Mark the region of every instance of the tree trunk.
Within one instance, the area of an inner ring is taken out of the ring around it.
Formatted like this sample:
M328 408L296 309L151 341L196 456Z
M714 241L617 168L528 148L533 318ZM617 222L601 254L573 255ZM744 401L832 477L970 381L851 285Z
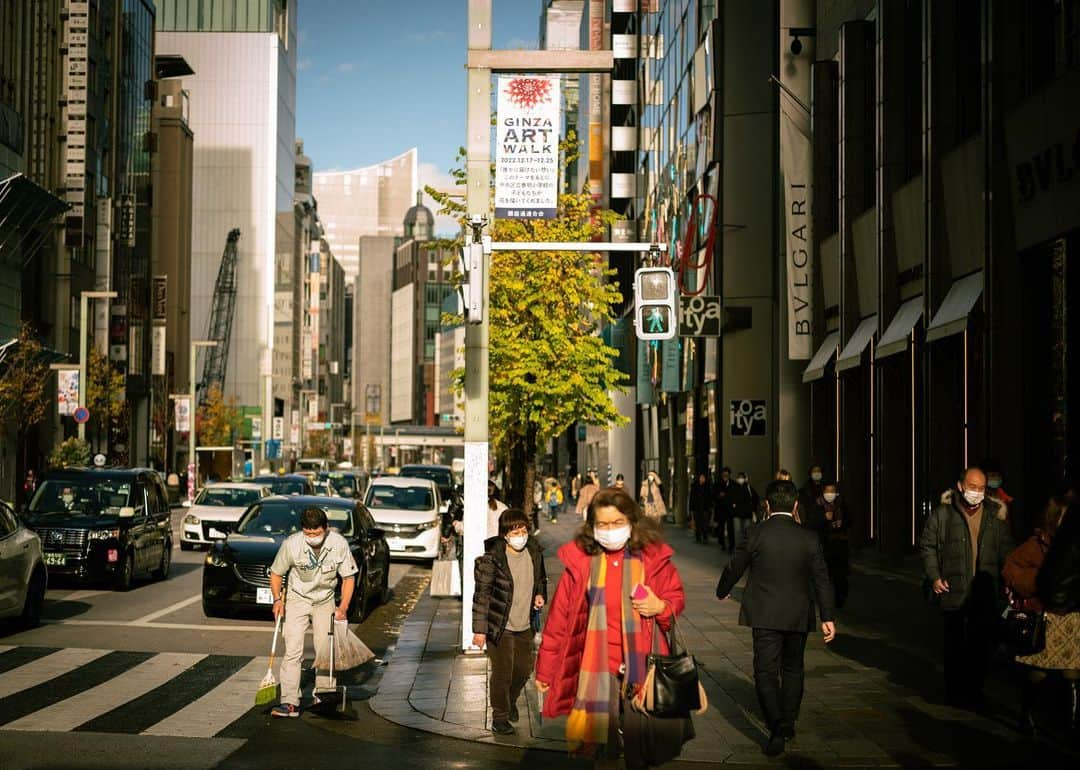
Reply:
M524 487L526 480L526 438L517 436L510 448L507 472L504 476L507 489L504 492L507 504L511 507L524 509L526 497Z

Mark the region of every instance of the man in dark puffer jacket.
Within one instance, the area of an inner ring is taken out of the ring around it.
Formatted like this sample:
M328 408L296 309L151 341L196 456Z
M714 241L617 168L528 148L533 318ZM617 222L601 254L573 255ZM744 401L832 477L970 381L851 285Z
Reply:
M981 469L973 467L966 470L956 487L929 516L922 533L920 547L927 581L944 612L944 669L947 699L955 705L970 706L980 705L998 615L1004 604L1001 574L1006 560L1013 547L1007 524L998 516L999 502L985 496L986 477Z
M499 518L499 536L486 540L485 553L475 561L475 588L473 606L473 644L478 647L487 646L487 653L491 661L490 698L492 709L492 731L501 734L514 732L511 723L519 720L516 703L533 669L532 641L534 633L531 621L532 611L543 606L546 600L547 582L542 551L537 541L529 532L529 522L523 510L514 508L503 511Z

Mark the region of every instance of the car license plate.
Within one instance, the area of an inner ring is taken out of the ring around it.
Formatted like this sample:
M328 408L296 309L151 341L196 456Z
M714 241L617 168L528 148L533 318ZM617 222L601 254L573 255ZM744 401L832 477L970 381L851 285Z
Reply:
M44 561L47 566L62 566L66 565L66 554L60 553L44 553Z
M256 600L257 604L273 604L273 598L271 588L263 588L261 587L256 589Z
M387 541L388 548L391 550L403 550L404 546L403 542L399 539L395 538L388 538Z
M227 536L227 534L217 529L211 527L209 530L209 537L212 539L225 539Z

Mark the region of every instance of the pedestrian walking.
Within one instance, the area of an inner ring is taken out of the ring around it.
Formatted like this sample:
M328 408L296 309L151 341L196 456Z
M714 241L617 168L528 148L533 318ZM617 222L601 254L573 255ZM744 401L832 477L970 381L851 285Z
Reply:
M662 484L656 471L649 471L641 486L639 496L644 513L648 518L658 521L662 520L667 514L667 509L663 495Z
M751 485L746 472L739 472L736 477L736 484L730 493L730 503L731 515L728 520L727 536L728 534L728 551L733 553L738 544L742 542L746 530L752 522L760 503L758 494Z
M519 717L517 702L533 669L532 641L534 634L531 621L532 612L544 606L547 594L547 581L542 551L537 540L531 535L528 518L521 509L508 508L499 517L499 536L486 540L485 553L475 561L475 588L472 613L473 646L485 648L491 664L489 683L489 699L492 710L491 731L498 734L511 734Z
M589 507L599 489L593 480L591 476L586 476L583 481L579 494L575 509L576 513L582 516L583 520L587 515Z
M620 473L615 476L614 487L616 489L625 490L625 479L624 474Z
M283 615L283 635L285 650L280 669L281 692L280 703L270 711L273 717L299 717L301 667L307 630L311 626L317 658L325 656L332 619L344 620L353 595L355 579L358 569L346 539L335 530L329 530L325 510L313 507L304 510L300 517L301 530L284 540L270 568L270 581L275 619ZM335 588L340 577L341 583L341 599L335 608L334 602ZM288 589L285 596L284 589L286 576Z
M507 510L507 505L498 498L499 490L494 481L489 479L488 484L488 502L486 539L498 536L499 528L499 519L503 511Z
M819 505L823 490L824 475L821 466L814 464L809 470L807 479L799 490L800 520L804 525L816 529L821 528L821 517L823 512Z
M699 543L708 543L708 531L711 521L713 506L713 494L706 473L700 472L691 488L689 495L689 512L694 523L695 541Z
M1004 521L998 517L999 502L985 497L986 477L981 468L971 467L966 469L954 492L946 497L927 519L920 540L920 549L930 595L938 601L944 614L944 665L946 698L954 706L979 707L997 621L1003 604L1002 569L1013 544Z
M849 533L850 519L845 503L840 494L837 483L831 481L823 484L821 496L814 503L818 514L815 518L818 533L821 539L825 561L830 581L835 591L835 604L838 609L843 608L849 593L850 555Z
M804 654L808 634L815 625L814 604L819 608L822 633L826 642L831 642L835 635L833 592L829 583L821 542L816 534L798 525L793 516L798 507L798 491L792 481L773 481L766 491L767 519L751 528L722 574L715 592L721 601L727 597L745 572L749 571L738 623L752 628L755 688L769 734L763 753L771 757L783 753L785 741L793 738L804 689Z
M548 485L545 498L548 509L549 521L552 523L557 523L559 513L563 505L564 500L562 490L557 480L551 477L548 481Z
M596 767L618 767L617 758L622 754L627 768L643 768L658 765L679 755L682 745L694 735L689 720L652 718L635 710L628 704L643 683L654 640L662 654L669 654L665 633L686 605L683 586L657 522L645 516L633 498L623 490L603 489L596 494L585 522L574 540L559 548L558 557L565 566L549 608L536 668L537 691L546 694L543 713L548 719L568 714L566 737L571 754L596 759Z
M1020 728L1025 735L1033 738L1037 733L1036 712L1043 683L1051 672L1060 672L1070 685L1069 724L1073 731L1080 726L1077 711L1080 707L1076 694L1080 672L1080 597L1075 595L1071 605L1067 600L1049 609L1039 594L1038 577L1060 526L1066 507L1064 499L1052 498L1042 511L1033 534L1007 557L1003 575L1013 607L1035 613L1045 612L1045 648L1036 654L1015 658L1028 669L1022 688ZM1046 585L1048 598L1056 592L1054 586ZM1061 578L1047 574L1047 582ZM1070 537L1067 529L1064 537ZM1074 573L1073 580L1079 579Z
M726 466L721 469L719 478L714 488L715 497L714 506L714 521L719 544L722 548L726 548L726 531L731 514L731 494L735 483L731 477L731 469Z

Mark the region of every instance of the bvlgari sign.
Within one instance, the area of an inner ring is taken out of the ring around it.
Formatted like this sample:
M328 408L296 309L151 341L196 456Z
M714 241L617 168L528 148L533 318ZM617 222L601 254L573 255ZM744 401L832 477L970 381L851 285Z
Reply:
M559 131L561 107L560 80L558 76L505 76L498 79L496 144L495 215L499 218L526 219L554 219L557 211L559 167Z
M1025 102L1007 119L1006 129L1017 246L1022 249L1050 239L1069 231L1080 224L1080 100L1080 74L1074 70L1035 94Z

